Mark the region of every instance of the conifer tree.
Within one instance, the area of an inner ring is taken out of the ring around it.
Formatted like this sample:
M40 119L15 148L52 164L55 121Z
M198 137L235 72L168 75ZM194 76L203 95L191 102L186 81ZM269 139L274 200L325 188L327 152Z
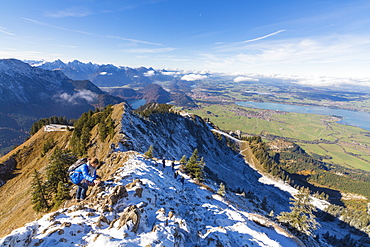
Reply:
M226 194L226 190L225 186L221 181L220 186L218 190L217 193L218 194L221 196L225 196Z
M91 136L90 131L91 129L89 127L85 126L82 129L79 145L79 152L80 156L84 156L86 153L87 144L89 143Z
M106 138L108 134L108 130L107 125L103 122L104 123L99 123L99 134L101 141L104 141Z
M111 137L109 138L113 138L113 137L115 133L115 125L113 119L110 117L108 117L107 121L107 125L108 135Z
M273 218L275 215L274 211L272 209L269 214L269 217Z
M33 177L31 185L31 201L33 205L33 209L37 212L45 211L49 209L49 206L47 198L48 198L45 186L42 180L41 174L35 169L33 175Z
M187 159L186 155L183 155L181 159L180 160L180 164L182 164L182 165L187 163Z
M148 150L148 151L144 153L144 156L149 159L152 159L153 157L153 146L151 145Z
M194 149L194 150L191 157L189 158L188 163L196 163L199 158L198 154L198 150L196 149Z
M186 164L185 169L185 171L191 175L193 177L199 180L202 180L203 178L203 172L204 162L203 157L199 162L198 160L199 158L197 149L196 148L193 152L192 156L191 156Z
M76 157L68 150L64 150L58 147L56 147L56 148L51 156L49 160L50 162L46 168L47 184L47 190L52 194L53 194L57 191L59 182L66 183L68 183L68 176L66 171L67 171L69 166L76 160Z
M56 143L55 143L53 139L48 139L44 144L42 148L41 158L42 157L48 152L48 151L54 147Z
M70 193L69 195L70 189L68 183L64 183L61 181L59 181L57 188L56 194L53 199L54 205L54 206L58 207L64 200L70 199Z
M316 220L313 211L316 211L315 207L311 203L309 195L309 190L302 188L295 197L296 198L291 198L290 204L294 205L290 207L292 211L290 212L283 212L279 215L277 217L278 220L283 223L286 223L298 231L307 235L313 236L313 231L317 229L320 225Z

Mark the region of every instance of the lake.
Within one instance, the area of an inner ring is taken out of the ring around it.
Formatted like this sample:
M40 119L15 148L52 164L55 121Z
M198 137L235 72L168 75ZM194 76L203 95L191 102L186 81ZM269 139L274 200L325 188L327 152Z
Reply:
M333 115L343 117L338 123L348 125L359 127L370 131L370 113L354 111L338 109L328 108L329 107L307 106L293 105L274 103L268 103L252 102L246 101L248 102L236 102L236 104L241 106L261 109L276 110L288 112L303 113L309 114L326 115Z
M133 109L137 109L138 108L146 103L146 100L144 99L138 99L134 100L127 100L127 101L131 106Z

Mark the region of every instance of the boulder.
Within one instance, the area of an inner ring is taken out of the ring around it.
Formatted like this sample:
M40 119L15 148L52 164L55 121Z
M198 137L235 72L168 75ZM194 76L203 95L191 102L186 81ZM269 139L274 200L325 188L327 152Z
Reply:
M140 211L137 207L136 205L131 205L124 210L119 220L119 224L118 229L127 224L127 222L132 221L133 225L134 225L131 231L132 232L137 233L139 227L141 215Z

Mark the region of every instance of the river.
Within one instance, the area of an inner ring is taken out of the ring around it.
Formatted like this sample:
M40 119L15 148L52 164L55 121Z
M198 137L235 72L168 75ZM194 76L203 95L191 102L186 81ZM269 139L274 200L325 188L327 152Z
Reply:
M274 103L268 103L252 102L246 101L248 102L236 102L236 104L241 106L253 108L273 110L277 110L281 111L290 112L310 114L325 115L333 115L343 117L338 123L348 125L359 127L370 131L370 113L354 111L339 109L335 109L326 107L310 106L290 105L286 104Z

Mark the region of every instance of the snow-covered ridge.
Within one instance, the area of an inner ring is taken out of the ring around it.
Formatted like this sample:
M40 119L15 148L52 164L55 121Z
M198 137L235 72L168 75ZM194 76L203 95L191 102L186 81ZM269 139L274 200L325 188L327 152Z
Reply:
M30 65L19 60L13 59L0 59L0 74L3 73L8 75L12 77L21 75L24 76L33 78L34 77L39 77L46 81L47 81L52 84L56 84L60 85L61 81L65 80L69 80L68 79L63 73L59 71L55 71L51 72L51 71L46 72L45 70L35 67L30 66Z
M221 245L226 246L302 246L299 240L291 237L288 232L279 227L274 227L272 223L261 216L255 215L237 207L218 195L195 184L183 173L186 178L184 185L175 177L168 160L166 168L154 161L144 159L141 155L135 152L129 152L130 158L116 171L112 175L110 180L106 182L104 186L95 188L89 198L85 201L46 215L40 219L14 231L9 235L0 240L0 246L103 246L107 247L114 246L217 246ZM244 200L248 206L247 199L240 196L236 200ZM117 152L112 155L118 156L127 154Z
M205 169L208 173L208 178L209 182L218 183L223 182L229 190L250 192L261 201L267 195L272 202L269 208L277 214L283 211L289 211L289 199L292 195L288 192L282 191L274 184L265 184L257 181L263 176L248 165L242 156L227 146L225 140L220 140L212 132L207 124L200 118L191 114L185 115L167 114L157 114L148 119L144 119L139 117L126 108L122 118L122 138L119 147L121 151L133 150L142 153L146 152L152 144L154 148L154 156L180 160L184 154L188 159L196 147L198 150L199 156L204 158L206 164Z

